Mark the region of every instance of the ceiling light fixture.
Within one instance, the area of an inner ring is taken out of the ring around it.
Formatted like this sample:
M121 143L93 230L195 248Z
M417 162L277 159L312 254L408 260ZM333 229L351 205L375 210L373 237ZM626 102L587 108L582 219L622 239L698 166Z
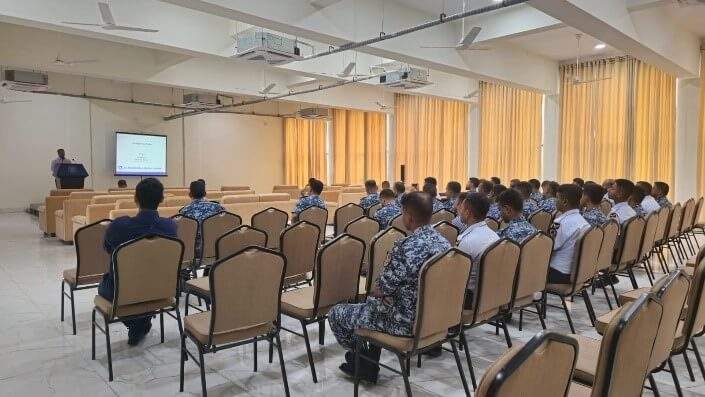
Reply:
M602 43L600 43L596 45L595 44L594 49L599 50L605 49L606 48L606 44Z

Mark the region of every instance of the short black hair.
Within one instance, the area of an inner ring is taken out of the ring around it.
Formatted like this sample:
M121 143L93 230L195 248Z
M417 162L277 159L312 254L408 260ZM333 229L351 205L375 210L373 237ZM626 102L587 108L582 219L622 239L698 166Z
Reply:
M616 179L614 182L617 188L621 190L624 194L626 198L630 197L635 188L635 186L633 182L629 180L625 179Z
M386 188L387 190L390 186L390 185L389 181L385 180L386 181L382 181L381 186L384 190Z
M511 207L515 211L521 212L523 208L523 199L518 191L513 189L507 189L498 196L497 202L501 206L507 205Z
M637 187L643 190L646 196L651 195L651 194L653 187L649 182L645 181L638 181L636 184Z
M382 189L379 194L380 198L387 198L387 199L391 198L391 199L395 198L395 196L394 192L390 189Z
M478 187L481 182L478 178L474 177L470 177L468 180L473 186Z
M396 194L402 194L405 192L406 188L405 184L403 182L399 181L398 181L394 183L393 187Z
M195 199L199 199L204 197L206 194L206 190L205 183L200 180L195 180L197 181L192 181L189 188L191 197Z
M578 208L580 204L580 200L582 193L582 188L575 184L563 184L559 186L557 193L561 195L561 199L566 200L570 208Z
M532 185L528 182L519 182L518 184L517 182L515 189L519 191L524 199L525 199L529 198L532 191Z
M135 192L135 198L141 210L144 209L156 210L161 202L163 201L164 195L164 188L162 184L158 179L150 177L142 180L136 185Z
M425 183L422 189L422 190L425 194L426 193L434 199L437 195L437 190L436 185L429 183Z
M435 186L437 186L437 179L434 177L426 177L424 180L424 184L432 184Z
M496 185L500 185L501 183L501 179L498 177L494 176L489 179Z
M466 199L468 194L471 194L468 192L462 192L458 195L456 203L461 203Z
M489 181L482 181L478 187L478 191L487 195L491 193L493 189L493 183Z
M534 189L539 189L541 185L540 181L537 179L531 179L528 181Z
M401 200L401 205L405 212L409 212L416 221L422 224L429 224L430 222L433 210L432 199L428 194L416 191L405 194Z
M661 191L664 195L668 195L670 189L668 184L664 182L658 181L656 182L654 182L654 187L655 187Z
M120 179L119 181L118 179L117 186L120 188L125 188L127 187L127 183L124 179Z
M320 195L323 190L323 183L319 180L312 178L309 182L309 186L311 190L312 191L316 194Z
M582 178L577 177L573 179L573 183L574 183L581 187L584 186L585 182Z
M371 179L370 180L366 180L364 184L365 188L368 189L377 188L377 184L375 180Z
M591 204L596 205L600 204L603 199L605 192L601 185L595 184L586 184L583 189L583 195L587 196Z
M459 194L461 192L462 188L461 184L459 182L455 181L450 181L452 182L448 182L447 185L446 189L450 192Z
M57 151L57 153L61 151L62 152L66 151L62 148L58 148Z
M640 204L646 196L642 188L637 187L632 190L632 192L629 197L637 203L635 204Z
M501 184L494 184L492 188L492 191L493 195L497 197L498 196L502 193L507 190L507 187Z
M475 219L485 219L490 207L490 203L486 196L480 193L468 193L463 203L463 204L473 215Z

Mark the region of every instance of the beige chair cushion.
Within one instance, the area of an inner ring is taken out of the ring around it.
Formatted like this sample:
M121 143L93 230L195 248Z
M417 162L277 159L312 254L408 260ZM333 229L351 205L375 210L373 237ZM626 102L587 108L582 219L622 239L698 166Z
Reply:
M227 332L223 332L213 335L213 344L218 345L218 344L233 343L269 333L273 328L273 324L269 323L264 323L252 327L248 327L231 330ZM203 312L186 316L184 320L184 325L185 331L194 336L201 344L207 344L211 318L211 312Z
M575 382L572 382L568 393L568 397L590 397L592 392L591 388L580 384Z
M578 356L574 373L573 378L583 383L592 385L595 378L595 374L597 370L598 359L600 350L601 341L575 334L571 334L570 336L576 339L579 345Z
M695 267L682 267L681 270L686 274L691 277L693 277L694 273L694 271Z
M691 257L686 260L685 266L688 267L695 267L695 263L696 257Z
M258 201L261 202L270 202L289 201L291 196L287 193L271 193L269 194L259 194L258 197Z
M359 281L359 285L358 294L361 295L365 295L367 291L366 292L366 287L367 279L365 276L361 276Z
M259 196L252 194L251 195L245 194L239 195L226 195L221 198L221 204L248 203L255 202L259 202Z
M614 316L618 314L620 309L619 308L608 312L596 318L595 327L596 331L602 336L606 330L608 325ZM625 303L621 303L622 307Z
M118 308L116 313L116 317L122 317L141 314L155 311L161 309L172 308L176 303L174 299L170 298L171 299L164 299L135 304L126 305ZM105 315L109 317L112 312L112 303L98 294L94 299L95 307Z
M371 330L367 329L357 329L355 332L356 335L366 338L384 346L388 347L400 352L410 352L413 348L414 338L405 336L397 336ZM433 334L420 340L417 348L423 348L439 341L444 340L447 336L447 332L439 332L441 333Z
M186 289L191 293L199 295L206 296L210 295L210 286L208 277L198 277L200 278L191 279L186 282Z
M651 290L651 288L644 287L641 288L625 292L619 295L619 302L620 306L624 306L626 303L635 301L642 295L646 293L647 295Z
M314 317L317 313L314 313L314 302L315 286L311 286L285 292L282 294L281 301L281 312L291 317L299 319L306 319ZM329 311L330 307L319 308L317 315L323 315Z
M101 281L103 274L92 275L81 277L77 285L76 274L77 268L72 268L63 271L63 279L69 284L73 286L80 285L86 285L98 283Z

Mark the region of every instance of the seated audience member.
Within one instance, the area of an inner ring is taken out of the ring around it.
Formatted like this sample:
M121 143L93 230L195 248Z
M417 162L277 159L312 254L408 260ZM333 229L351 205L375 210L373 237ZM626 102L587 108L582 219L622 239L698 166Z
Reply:
M602 184L603 189L605 193L603 199L607 200L611 205L615 204L614 200L610 198L609 192L613 185L614 185L615 181L614 179L605 179Z
M458 237L457 248L470 256L474 265L471 274L468 285L468 292L465 307L469 308L472 301L472 295L475 288L480 260L482 253L491 245L499 239L498 234L488 227L485 221L489 207L489 200L481 194L474 193L470 193L459 207L459 212L462 222L468 226Z
M424 180L424 185L427 184L431 184L436 187L437 187L437 179L434 177L426 177Z
M501 179L498 177L494 176L490 178L490 181L495 185L500 185L501 183Z
M482 194L489 199L492 193L493 183L485 180L485 181L480 182L477 192Z
M489 198L491 202L490 208L487 215L488 218L491 218L499 222L501 218L500 208L499 207L498 198L503 192L507 190L506 186L499 184L495 184L497 185L493 185L492 193Z
M592 226L600 227L607 222L607 217L601 209L601 204L604 195L602 186L595 184L585 184L580 204L580 208L582 208L582 214L584 219Z
M497 201L499 205L502 220L507 223L506 226L499 230L498 235L503 238L506 238L520 244L526 238L538 230L531 224L530 224L522 214L523 205L523 201L519 192L513 189L509 189L500 194Z
M458 197L452 212L456 214L455 218L450 223L457 228L460 234L468 227L463 222L459 212L461 206L463 202L466 198L469 192L462 192Z
M540 182L536 179L531 179L527 182L531 185L531 191L530 198L534 200L539 207L544 198L540 191L540 186L541 186Z
M520 194L523 200L523 210L522 210L524 217L528 218L531 214L539 210L537 203L530 197L532 192L532 185L528 182L519 182L515 188Z
M179 213L193 218L197 220L199 225L197 229L195 253L195 258L200 258L202 250L202 245L201 226L204 219L215 214L226 210L218 203L209 201L205 198L206 194L206 187L204 182L199 180L191 182L189 189L189 195L192 200L191 202L179 210Z
M367 194L368 195L360 199L360 206L367 210L372 206L378 204L380 201L378 192L378 187L375 180L366 180L365 183L365 189Z
M404 183L405 182L397 181L399 182L395 182L393 186L396 199L398 205L401 206L401 200L404 195L406 191L406 187Z
M653 187L649 182L644 181L640 181L636 183L636 187L642 190L644 194L644 198L640 204L644 212L644 216L647 216L652 213L658 211L662 208L652 195Z
M309 182L309 187L306 195L301 197L296 204L293 213L293 221L298 221L298 217L299 213L308 208L314 206L324 209L326 208L324 201L321 199L320 195L323 189L323 183L316 179L312 178Z
M513 189L517 189L518 186L521 181L518 179L515 178L510 180L510 188Z
M385 180L381 184L381 188L382 190L386 189L390 189L391 187L390 182Z
M628 200L635 188L634 184L630 181L625 179L618 179L610 186L609 197L615 202L609 214L609 217L616 220L621 226L628 220L638 215L630 205L629 206Z
M466 191L471 192L476 192L481 182L478 178L474 177L470 177L466 185Z
M432 213L432 198L427 194L419 192L405 194L402 200L402 215L405 228L412 231L410 235L395 242L382 272L374 284L370 294L363 303L353 304L344 303L335 305L329 312L328 319L331 329L339 343L348 350L354 349L356 345L354 330L361 328L383 332L398 336L408 336L412 334L412 326L415 321L419 270L427 259L450 248L450 243L429 225ZM361 359L359 363L359 374L361 379L375 383L380 369L377 364ZM354 375L354 355L348 351L345 356L346 361L339 368L348 375ZM381 348L372 345L362 349L361 354L374 360L380 360Z
M117 187L120 189L127 189L127 182L123 179L119 179L117 183Z
M387 228L392 220L401 213L401 209L391 189L383 189L379 194L381 206L374 215L374 219L379 223L381 229Z
M628 203L634 210L637 216L644 217L647 215L641 204L644 199L645 195L642 189L637 186L635 186L631 194L628 199Z
M540 205L540 209L548 212L553 213L556 209L556 197L559 186L558 182L548 182L544 188L544 198Z
M139 182L135 189L135 201L138 205L139 211L135 217L119 217L112 221L105 232L104 243L104 248L111 257L113 253L122 243L148 235L157 234L177 238L176 224L173 220L159 217L157 209L164 197L164 188L161 182L154 178L146 178ZM128 345L133 346L138 344L151 329L151 318L129 320L124 322L128 329ZM104 274L98 288L98 294L112 303L114 295L114 276L109 265L109 271ZM146 262L144 266L150 266Z
M430 183L426 183L423 187L422 191L430 196L432 201L432 209L434 213L439 210L445 208L443 203L437 199L437 191L436 186Z
M579 207L581 196L581 188L576 184L564 184L559 187L557 194L557 210L562 213L555 220L549 232L554 239L554 245L549 264L548 283L567 284L571 282L570 276L574 259L575 245L584 230L590 227L589 223L580 214Z
M656 200L660 207L672 208L672 203L668 200L667 196L669 192L669 185L664 182L657 181L654 184L652 191L652 195Z
M573 184L574 184L582 188L585 184L585 181L581 178L578 177L573 179Z
M452 181L447 183L446 190L446 199L443 203L445 208L449 211L454 212L458 198L461 192L462 188L459 182Z

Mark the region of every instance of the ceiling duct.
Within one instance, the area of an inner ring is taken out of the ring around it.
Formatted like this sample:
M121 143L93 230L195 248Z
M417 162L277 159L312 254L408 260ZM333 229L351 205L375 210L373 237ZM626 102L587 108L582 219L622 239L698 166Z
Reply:
M16 70L4 70L3 79L1 86L10 90L28 92L39 92L48 90L48 75L44 73L32 72Z
M331 114L330 109L326 108L303 108L296 112L296 116L303 119L323 120L327 120L331 118Z

